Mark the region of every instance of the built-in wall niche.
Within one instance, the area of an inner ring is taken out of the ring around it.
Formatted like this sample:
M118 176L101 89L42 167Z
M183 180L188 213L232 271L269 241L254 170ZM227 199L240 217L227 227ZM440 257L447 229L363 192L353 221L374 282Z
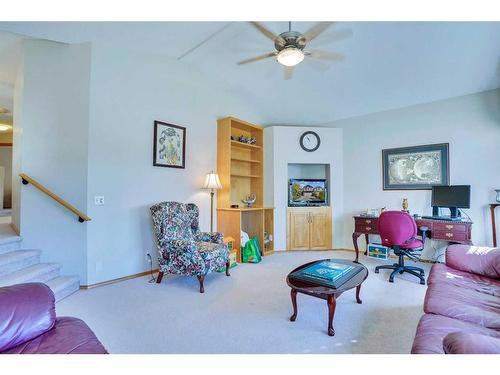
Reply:
M325 179L327 182L327 199L328 205L330 205L331 199L331 188L330 190L331 183L330 179L331 173L330 168L330 164L314 163L288 163L288 177L287 184L290 179Z

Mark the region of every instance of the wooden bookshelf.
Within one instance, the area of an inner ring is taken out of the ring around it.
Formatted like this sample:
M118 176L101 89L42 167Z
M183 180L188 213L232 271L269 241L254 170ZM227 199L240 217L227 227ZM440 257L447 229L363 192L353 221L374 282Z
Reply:
M274 230L274 209L263 207L264 177L263 159L264 145L264 135L262 127L234 117L227 117L217 121L217 171L223 188L217 191L217 214L218 230L228 236L235 238L234 246L238 253L238 259L241 260L240 230L247 232L249 237L258 237L263 256L273 252L272 242L264 244L264 232L274 235L268 231ZM242 200L251 194L255 194L257 202L250 208L246 208ZM255 144L242 143L237 140L241 136L257 138ZM238 205L238 208L231 208L231 205Z

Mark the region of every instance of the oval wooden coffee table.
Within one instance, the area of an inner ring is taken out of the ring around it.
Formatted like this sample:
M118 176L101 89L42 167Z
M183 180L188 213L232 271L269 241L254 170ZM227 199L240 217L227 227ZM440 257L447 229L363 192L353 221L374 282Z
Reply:
M293 308L293 315L289 318L292 322L296 320L297 314L297 292L326 300L328 308L328 336L335 336L335 331L333 327L333 322L336 306L336 299L343 293L351 289L356 288L356 302L361 305L360 293L361 285L368 276L368 271L366 267L360 263L341 259L323 259L304 264L296 268L288 274L286 281L291 288L291 297ZM298 280L290 278L290 274L297 271L314 264L326 260L332 261L338 263L355 266L361 266L364 268L354 275L338 288L334 288L318 285L313 282Z

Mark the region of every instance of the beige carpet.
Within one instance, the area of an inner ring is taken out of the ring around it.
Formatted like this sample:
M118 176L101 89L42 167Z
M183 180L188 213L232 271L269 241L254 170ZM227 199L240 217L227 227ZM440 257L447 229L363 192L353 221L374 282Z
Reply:
M289 289L285 281L287 273L295 267L311 260L334 257L352 260L354 253L342 251L316 252L279 252L263 259L260 264L241 264L232 269L231 278L219 273L207 275L204 294L199 294L197 280L193 277L167 276L160 285L148 283L148 276L89 290L82 290L57 304L57 315L76 316L86 321L111 353L409 353L417 324L420 317L426 288L411 275L397 276L394 283L387 282L389 271L373 272L375 266L394 261L377 261L362 256L361 262L367 266L370 273L361 290L362 305L356 304L354 290L345 293L338 299L334 324L336 335L332 337L327 336L327 307L325 301L299 294L297 322L288 321L292 311ZM430 264L421 264L427 274Z

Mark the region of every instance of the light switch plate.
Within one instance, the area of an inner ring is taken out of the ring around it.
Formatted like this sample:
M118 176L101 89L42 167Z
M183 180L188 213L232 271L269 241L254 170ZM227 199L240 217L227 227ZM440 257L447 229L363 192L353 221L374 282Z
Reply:
M95 205L104 205L104 196L95 196L94 199L95 201Z

